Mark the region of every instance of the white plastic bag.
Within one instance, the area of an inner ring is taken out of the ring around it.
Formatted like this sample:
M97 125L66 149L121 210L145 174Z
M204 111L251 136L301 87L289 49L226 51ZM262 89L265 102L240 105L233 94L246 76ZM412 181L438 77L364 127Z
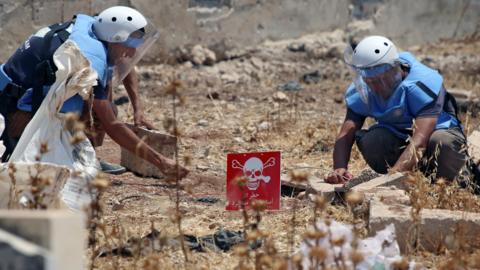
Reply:
M324 264L327 268L334 267L339 260L344 263L348 269L353 268L353 263L351 259L353 248L353 233L351 225L343 224L333 220L329 225L323 222L318 222L316 226L318 230L325 233L325 237L318 239L318 243L312 239L306 239L300 246L299 253L303 256L302 265L304 269L310 269L314 263L310 259L310 255L311 247L317 246L324 250L325 254ZM378 232L375 236L358 240L356 251L361 253L363 260L356 265L355 269L359 270L376 269L392 269L392 265L402 259L396 237L394 224L391 224L383 230ZM410 261L408 269L414 269L415 263ZM341 239L340 245L334 245L333 243Z
M11 157L9 162L33 162L38 161L65 166L72 170L72 176L67 182L63 194L64 200L70 208L80 209L82 205L89 202L90 196L87 192L86 184L96 176L98 168L94 149L89 140L85 139L78 144L72 145L72 134L64 128L65 115L59 112L65 100L79 93L85 100L91 96L93 86L97 84L97 73L91 68L90 63L81 53L75 42L68 40L59 47L53 56L54 63L58 69L56 73L56 80L50 89L37 112L27 126L20 139ZM40 153L42 145L48 148L48 152ZM72 185L82 187L72 189Z

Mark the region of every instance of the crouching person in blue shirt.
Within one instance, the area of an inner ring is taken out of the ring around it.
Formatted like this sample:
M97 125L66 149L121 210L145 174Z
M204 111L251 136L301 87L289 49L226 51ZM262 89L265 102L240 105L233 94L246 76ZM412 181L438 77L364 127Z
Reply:
M129 7L115 6L105 10L95 17L79 14L72 21L47 27L32 35L0 68L0 112L6 120L6 129L1 138L6 144L7 150L1 160L6 161L14 149L17 142L26 126L40 106L50 87L55 81L56 68L52 57L57 49L67 40L72 40L79 48L83 56L88 59L91 67L97 74L97 85L93 90L92 110L94 122L91 126L95 127L89 138L94 146L102 145L104 131L122 147L138 155L158 167L160 171L168 175L176 174L177 168L175 162L155 151L141 140L123 123L118 120L111 99L112 84L124 83L135 109L135 124L151 127L143 118L137 97L138 82L134 68L135 64L158 37L158 33L151 23L138 11ZM91 119L89 107L78 94L64 102L61 112L66 113L72 112L82 115L81 119ZM185 176L189 171L179 165L179 177Z
M347 110L346 117L335 142L333 157L334 171L325 180L330 183L344 183L354 176L347 171L351 150L354 142L370 167L378 173L385 174L388 170L403 172L418 168L433 180L441 177L452 182L467 165L466 139L456 113L455 99L444 89L442 76L436 71L417 61L413 55L407 52L398 53L393 41L381 36L371 36L364 39L354 48L348 48L345 52L345 60L353 69L356 76L353 83L348 87L345 96ZM367 116L375 119L376 123L367 129L361 129ZM417 153L424 153L419 161Z

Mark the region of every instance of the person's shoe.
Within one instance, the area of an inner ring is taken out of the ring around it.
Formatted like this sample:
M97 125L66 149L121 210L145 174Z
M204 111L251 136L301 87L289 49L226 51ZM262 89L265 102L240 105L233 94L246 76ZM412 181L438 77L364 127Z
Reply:
M126 172L126 168L122 166L117 164L113 164L102 160L99 160L100 165L102 173L103 172L109 174L117 175Z

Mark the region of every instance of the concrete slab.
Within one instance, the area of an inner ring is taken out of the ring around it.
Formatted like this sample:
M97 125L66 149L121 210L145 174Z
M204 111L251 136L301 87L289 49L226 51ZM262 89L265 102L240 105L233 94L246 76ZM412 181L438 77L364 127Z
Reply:
M475 160L473 161L479 161L480 159L480 131L476 130L469 135L467 141L468 143L468 147L470 156Z
M0 229L0 269L19 270L39 270L50 269L50 255L48 251L36 245L10 233Z
M475 97L472 91L461 89L449 89L448 92L454 96L457 102L471 102L474 98Z
M471 249L476 249L480 248L480 214L460 211L454 211L438 209L423 209L421 212L421 219L419 229L419 241L422 248L431 252L437 252L442 247L452 248L453 242L463 236L454 233L461 227L464 234L461 241L465 241ZM386 200L381 200L378 193L370 202L369 221L369 234L373 235L378 231L382 230L388 225L393 223L396 230L397 239L402 253L407 252L410 245L413 234L414 224L410 215L411 207L404 204L401 200L405 200L405 195L397 194L397 200L394 196Z
M401 204L406 206L410 205L410 199L406 191L397 188L392 186L393 187L377 187L364 192L362 192L366 201L369 202L373 200L378 200L384 203L389 204Z
M22 210L0 210L0 229L21 238L46 250L50 253L51 259L51 269L62 269L79 270L84 269L84 261L83 261L86 239L86 232L84 228L85 221L81 215L65 210L50 210L46 211Z
M139 128L129 125L130 128L135 132L137 136L143 140L151 147L158 152L167 157L172 158L174 157L176 140L176 137L169 135L163 134L157 131L149 130L143 128ZM153 165L130 152L122 148L121 153L121 165L125 167L131 171L139 174L145 177L152 177L163 178L163 176L157 167L153 166Z
M0 164L0 209L12 208L17 209L23 207L20 201L22 195L26 194L25 198L28 198L32 187L32 181L42 182L40 194L43 197L40 203L47 208L60 208L61 204L59 194L70 174L69 168L45 163L16 162L11 164Z
M281 184L287 186L295 188L300 190L304 190L308 192L308 193L312 193L324 196L328 199L332 199L335 195L337 189L339 189L344 185L340 184L327 184L324 180L319 178L315 176L310 176L308 182L295 182L291 180L289 174L282 174L281 177Z
M388 186L392 186L396 187L400 189L405 189L405 187L403 183L403 180L407 177L401 173L395 173L393 174L388 175L383 175L366 182L360 184L351 188L351 190L358 192L364 192L373 189L377 187Z

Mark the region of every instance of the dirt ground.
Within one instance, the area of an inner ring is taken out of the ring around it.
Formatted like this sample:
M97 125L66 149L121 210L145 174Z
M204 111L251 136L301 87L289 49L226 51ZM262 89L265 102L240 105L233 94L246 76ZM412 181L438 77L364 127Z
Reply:
M181 200L182 226L184 234L200 236L214 233L217 229L242 230L243 224L241 212L225 212L225 174L227 153L272 150L282 150L282 173L301 167L309 167L310 174L322 177L331 170L334 139L345 114L343 94L350 81L350 73L336 52L313 57L307 52L287 50L287 46L295 41L267 43L251 48L246 48L231 59L208 66L194 66L188 62L174 65L158 63L140 66L138 70L141 78L141 94L146 114L159 130L166 132L166 124L172 116L172 100L164 93L167 85L175 78L181 80L184 86L180 93L185 102L178 104L177 121L181 131L180 144L180 159L182 163L186 156L192 162L188 166L192 173L182 182ZM106 249L126 243L128 238L146 235L154 226L165 238L175 238L179 233L173 222L175 188L163 179L144 178L128 172L118 176L107 176L111 184L102 195L103 216L108 237L98 231L99 245ZM459 41L444 41L433 44L402 49L410 51L426 63L440 69L445 78L445 87L470 90L480 97L480 39L468 39ZM296 224L295 248L301 242L302 233L313 221L313 207L311 202L284 195L281 200L282 207L280 211L264 213L260 228L270 233L280 254L289 254L288 235L291 228L292 210L295 206ZM176 269L184 267L182 254L178 245L160 251L145 251L141 255L132 257L112 256L95 258L94 269ZM191 269L234 269L240 259L231 252L211 252L201 253L191 251L189 255L190 262L186 266ZM105 160L118 163L120 159L120 148L107 137L105 144L98 149L98 155ZM351 224L354 220L345 206L328 206L325 215ZM415 258L428 267L433 267L449 256L443 255L422 254ZM350 171L356 175L366 166L359 152L355 148L351 156ZM120 119L132 123L132 107L128 104L119 106ZM469 114L462 114L468 133L477 128L479 120ZM289 92L279 90L281 86L292 80L299 81L303 89ZM303 75L318 70L318 81L308 84L301 80ZM203 197L212 197L220 200L212 204L195 201ZM125 95L125 91L119 90L114 97ZM89 248L88 257L93 253Z

